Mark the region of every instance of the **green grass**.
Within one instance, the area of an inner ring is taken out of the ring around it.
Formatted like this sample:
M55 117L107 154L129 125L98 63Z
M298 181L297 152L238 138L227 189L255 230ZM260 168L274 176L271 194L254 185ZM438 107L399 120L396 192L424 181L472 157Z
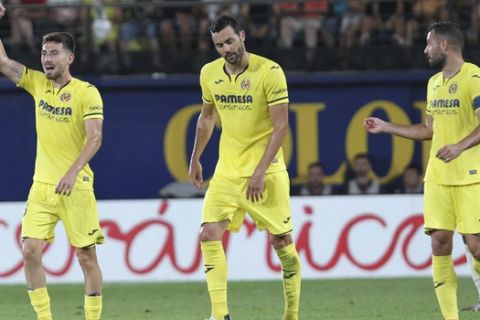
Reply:
M430 278L395 278L397 279L329 280L304 281L302 289L301 320L386 319L390 320L411 319L419 320L428 319L437 320L441 318ZM104 290L104 310L102 320L139 320L144 319L187 320L201 320L208 318L210 309L205 283L189 283L107 284ZM280 320L283 308L283 299L281 281L273 282L230 282L229 287L229 305L231 314L235 320ZM50 285L49 290L52 301L52 309L55 320L72 320L83 319L83 297L81 285ZM9 286L1 285L0 290L0 319L8 320L35 319L24 286ZM458 297L460 307L472 304L477 301L477 295L471 279L461 278L459 282ZM471 312L460 312L461 319L480 319L480 314Z

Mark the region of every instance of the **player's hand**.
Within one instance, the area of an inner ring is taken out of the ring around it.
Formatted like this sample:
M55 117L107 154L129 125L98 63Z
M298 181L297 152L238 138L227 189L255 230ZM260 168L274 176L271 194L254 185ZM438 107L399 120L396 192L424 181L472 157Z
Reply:
M196 187L200 189L204 188L203 187L203 170L200 161L192 159L190 162L189 170L189 174L192 184Z
M265 179L265 173L260 171L255 171L253 175L252 175L250 179L247 187L246 196L247 200L249 200L253 202L260 201L260 199L263 199L263 194Z
M446 145L438 150L436 157L446 163L447 163L458 157L462 151L460 147L456 144L448 144L450 145Z
M78 173L69 170L65 176L61 178L56 187L55 192L57 194L69 196L71 194L74 184L75 184Z
M4 14L5 16L6 8L2 5L4 4L0 3L0 19L3 18Z
M369 133L373 133L375 134L385 132L385 128L387 124L387 122L375 117L370 117L365 119L363 123L365 128Z

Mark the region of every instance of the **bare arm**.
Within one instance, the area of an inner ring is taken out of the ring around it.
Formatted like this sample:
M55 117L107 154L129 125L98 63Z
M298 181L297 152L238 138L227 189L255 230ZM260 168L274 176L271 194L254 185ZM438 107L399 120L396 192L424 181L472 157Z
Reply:
M102 143L102 135L103 119L85 119L86 139L85 145L79 155L66 174L62 178L57 185L55 192L64 195L70 195L79 173L83 168L93 157L99 149Z
M446 145L439 149L436 155L437 158L445 162L449 162L454 159L458 157L462 152L473 147L477 146L480 142L480 124L468 135L457 143L453 144ZM477 110L477 118L480 118L479 112Z
M246 195L251 201L257 201L264 196L262 195L264 186L265 173L273 160L284 141L288 132L288 104L285 103L269 107L270 116L273 124L273 132L265 151L251 178L250 179Z
M433 133L433 116L427 115L425 124L421 124L405 125L395 124L387 122L375 117L370 117L364 120L364 126L368 132L376 134L379 133L387 133L411 139L416 140L431 140Z
M195 141L191 157L189 171L189 175L193 185L199 188L203 188L203 182L202 167L200 162L200 158L208 143L211 137L217 119L217 115L215 111L214 105L208 104L204 102L202 106L201 112L197 121Z
M6 76L10 80L16 84L20 82L24 68L24 66L16 61L9 59L6 53L5 49L1 40L0 41L0 72ZM4 15L6 10L1 2L0 5L0 20Z

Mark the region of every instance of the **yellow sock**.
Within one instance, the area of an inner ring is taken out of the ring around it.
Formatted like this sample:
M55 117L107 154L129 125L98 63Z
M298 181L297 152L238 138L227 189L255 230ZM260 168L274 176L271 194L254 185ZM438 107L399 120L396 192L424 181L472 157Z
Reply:
M457 291L457 279L451 256L432 256L432 262L433 280L438 302L444 319L449 320L458 320Z
M276 251L281 263L283 272L283 281L285 301L285 310L283 320L298 320L301 280L301 270L300 259L293 243L283 248Z
M50 307L50 298L46 287L41 287L43 288L38 288L34 290L28 290L28 295L29 293L31 303L37 315L37 320L51 320L52 318Z
M228 314L227 297L227 264L223 246L221 241L209 241L207 242L202 242L201 245L204 263L206 280L210 297L212 307L212 311L211 315L217 320L223 320L224 316Z
M85 295L84 303L85 319L88 320L98 320L101 318L102 308L102 296L89 296Z

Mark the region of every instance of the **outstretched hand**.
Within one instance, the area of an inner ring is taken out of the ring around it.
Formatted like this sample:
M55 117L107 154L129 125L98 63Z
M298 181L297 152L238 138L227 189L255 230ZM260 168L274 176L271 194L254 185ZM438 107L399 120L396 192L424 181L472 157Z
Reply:
M373 133L375 134L383 132L385 132L385 127L387 123L384 121L378 118L374 117L370 117L365 119L363 123L365 128L369 133Z
M4 4L0 3L0 19L3 18L4 14L5 16L6 8L2 5Z

